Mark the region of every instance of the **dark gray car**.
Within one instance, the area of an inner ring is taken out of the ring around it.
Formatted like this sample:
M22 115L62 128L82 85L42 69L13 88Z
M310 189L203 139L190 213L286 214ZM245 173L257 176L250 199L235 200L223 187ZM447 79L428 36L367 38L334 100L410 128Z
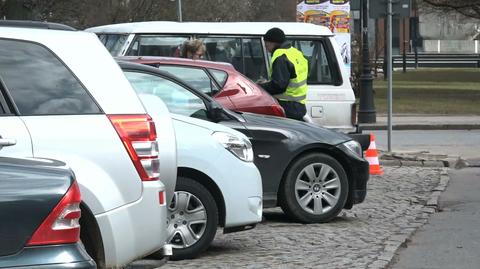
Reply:
M79 242L80 225L79 227L80 210L79 205L81 201L80 191L71 170L65 167L64 163L52 160L0 158L0 268L41 268L58 269L62 268L85 269L91 269L96 268L95 262L88 255Z

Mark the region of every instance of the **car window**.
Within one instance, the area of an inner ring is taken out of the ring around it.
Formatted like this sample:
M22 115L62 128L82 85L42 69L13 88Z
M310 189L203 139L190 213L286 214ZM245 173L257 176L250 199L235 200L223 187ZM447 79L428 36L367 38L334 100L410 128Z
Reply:
M98 34L98 36L100 40L111 54L111 55L116 56L121 55L121 50L125 44L126 40L128 39L128 35L122 34Z
M190 38L187 36L180 36L176 37L168 36L141 35L140 35L138 35L132 45L130 49L127 53L127 55L140 56L157 56L180 57L181 47L185 41Z
M315 84L335 84L332 73L332 66L330 58L325 47L324 42L320 41L304 40L294 40L292 43L293 46L302 51L304 55L307 59L309 63L309 72L308 83Z
M159 65L158 67L159 69L170 73L174 75L183 80L196 89L201 91L209 95L215 94L219 89L205 71L204 69L192 67L188 67L169 65Z
M260 38L250 38L228 37L204 36L198 36L203 40L206 47L206 52L205 56L208 60L220 62L227 62L232 64L235 68L237 70L255 81L261 78L267 78L267 68L265 64L263 47Z
M138 94L152 94L159 97L166 105L171 113L194 117L207 120L207 110L203 100L185 88L173 82L162 77L151 74L131 71L127 71L124 73Z
M75 77L53 53L44 47L38 44L23 41L5 40L0 40L0 77L3 79L5 86L11 95L21 115L54 115L77 114L91 114L102 113L91 97Z
M212 75L220 86L221 87L223 88L225 85L227 81L228 76L227 72L221 70L213 69L208 69L208 70Z
M243 38L244 60L244 72L241 72L251 79L255 81L262 79L267 79L267 70L265 65L265 61L263 47L260 38Z
M199 36L203 41L205 45L206 49L205 58L208 60L220 62L226 62L230 63L238 70L243 70L242 61L242 47L240 38L230 37L217 37Z

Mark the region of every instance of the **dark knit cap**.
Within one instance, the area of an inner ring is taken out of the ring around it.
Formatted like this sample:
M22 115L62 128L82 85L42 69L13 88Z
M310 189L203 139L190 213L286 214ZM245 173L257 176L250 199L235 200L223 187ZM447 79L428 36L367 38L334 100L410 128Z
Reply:
M268 30L264 36L264 40L267 41L277 43L281 43L285 42L285 35L283 31L281 29L277 28L270 28L272 29Z

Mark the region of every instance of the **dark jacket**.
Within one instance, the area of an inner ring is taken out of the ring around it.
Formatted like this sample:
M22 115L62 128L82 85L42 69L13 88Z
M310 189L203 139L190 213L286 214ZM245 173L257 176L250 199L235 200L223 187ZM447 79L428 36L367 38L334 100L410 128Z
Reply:
M276 58L272 65L272 73L271 80L267 82L260 84L264 89L272 95L281 94L285 92L288 86L290 79L295 78L296 76L294 65L287 59L286 55L283 55L277 58ZM286 42L282 44L279 48L286 49L290 48L291 44Z

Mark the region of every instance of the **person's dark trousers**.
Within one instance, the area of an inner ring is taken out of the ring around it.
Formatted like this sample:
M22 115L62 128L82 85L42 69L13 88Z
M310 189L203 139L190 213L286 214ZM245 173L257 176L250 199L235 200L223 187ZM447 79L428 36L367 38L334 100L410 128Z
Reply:
M286 117L289 118L301 121L303 121L303 118L306 114L306 107L305 105L298 102L288 101L284 101L278 100L279 104L282 106L285 111Z

